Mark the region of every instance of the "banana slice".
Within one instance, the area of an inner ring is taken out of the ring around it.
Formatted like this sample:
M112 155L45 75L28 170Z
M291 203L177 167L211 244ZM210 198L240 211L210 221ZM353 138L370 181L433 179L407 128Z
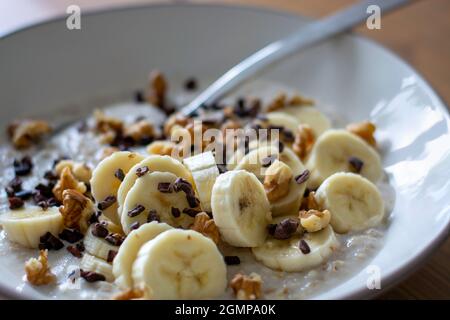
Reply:
M213 241L197 232L190 230L173 229L163 232L145 244L140 250L132 268L132 276L134 283L137 287L145 287L149 290L148 295L154 299L199 299L214 298L225 292L227 281L226 267L222 256Z
M283 162L291 168L294 178L304 172L306 168L305 167L300 160L290 148L285 147L281 153L279 152L278 147L272 145L268 145L256 149L248 153L235 168L235 170L245 170L254 173L258 179L262 182L264 181L265 173L268 167L269 166L263 166L264 159L270 156L272 156ZM286 215L298 213L302 198L306 188L306 183L298 184L293 178L289 185L289 192L286 196L271 203L271 210L273 215Z
M169 156L153 155L146 158L137 164L129 170L119 188L117 194L117 200L119 208L119 216L121 216L122 211L125 200L127 194L134 184L138 178L136 174L136 170L143 167L148 167L151 172L157 171L164 172L169 172L188 181L193 185L193 180L190 172L185 168L181 162Z
M161 221L176 227L182 226L187 228L193 221L193 217L181 212L186 208L190 208L186 195L183 191L176 192L172 190L168 193L164 193L158 190L159 184L173 184L178 177L172 173L166 172L152 172L137 179L135 183L128 193L125 200L121 217L122 228L126 234L130 233L132 224L137 222L141 225L147 222L148 217L151 210L155 210ZM133 216L130 211L141 205L143 208L141 212ZM172 208L179 209L174 216Z
M294 118L290 115L286 113L276 111L278 112L271 112L264 115L267 117L268 124L275 126L279 126L284 128L290 131L291 131L294 135L300 123Z
M212 191L212 197L211 202L214 221L218 228L224 240L233 246L242 247L254 247L262 244L266 238L267 232L266 227L271 218L270 206L264 188L254 174L243 170L236 170L226 172L217 178Z
M113 273L115 277L115 282L120 288L124 289L133 288L132 273L132 267L140 249L143 245L154 238L162 232L172 229L173 228L164 223L158 223L155 221L150 223L145 224L136 230L132 231L127 237L120 247L118 253L114 259L113 264Z
M317 109L317 107L309 106L289 106L282 109L283 111L290 116L293 116L299 123L304 124L308 124L312 129L317 139L322 133L331 128L331 123L330 119Z
M295 235L286 240L278 240L271 237L267 239L265 243L260 247L252 248L252 251L256 259L261 262L266 266L272 269L289 272L298 272L318 266L327 260L335 250L339 247L339 243L331 227L327 226L326 228L314 233L305 233L303 236Z
M101 259L86 253L84 253L82 258L80 262L80 269L84 271L88 271L97 273L103 275L108 282L113 282L114 280L114 276L112 270L112 265Z
M326 179L317 191L315 196L317 201L322 208L327 209L331 212L331 224L336 232L341 233L345 233L351 231L357 231L373 227L379 224L383 218L385 213L383 200L379 191L375 185L367 179L356 174L350 173L336 173Z
M119 246L114 246L102 238L97 237L92 234L92 225L88 230L83 241L86 250L89 254L106 261L108 260L108 256L110 251L118 252Z
M211 192L214 184L216 180L220 173L216 164L215 158L212 152L210 151L194 156L190 157L183 160L184 165L190 170L195 183L195 187L200 201L201 207L203 211L211 212Z
M28 248L38 248L40 241L40 237L49 232L56 236L63 230L63 220L58 208L56 207L50 207L46 210L44 210L40 207L35 206L16 210L12 210L5 213L0 216L0 224L5 231L7 239Z
M111 196L117 197L117 192L121 183L120 179L116 177L116 173L120 170L124 175L136 164L145 158L141 155L126 151L122 152L116 152L111 155L100 162L92 173L92 177L90 181L92 195L97 202L103 201L106 197ZM102 211L103 213L115 223L119 223L119 218L117 210L119 205L115 201L111 206Z
M337 172L352 172L354 169L350 162L350 158L356 158L362 161L362 167L359 173L374 183L378 181L382 175L382 167L380 157L376 151L363 140L357 136L348 132L349 131L338 129L340 130L328 130L319 137L314 146L306 165L312 173L308 183L308 187L315 188L319 186L326 178Z

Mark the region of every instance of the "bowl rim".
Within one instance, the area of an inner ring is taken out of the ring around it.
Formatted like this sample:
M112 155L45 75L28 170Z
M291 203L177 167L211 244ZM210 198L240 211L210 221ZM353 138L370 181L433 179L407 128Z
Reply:
M382 281L388 284L377 290L368 290L364 287L357 288L348 292L342 293L333 298L334 300L347 299L366 299L373 298L388 290L406 278L422 266L426 261L450 235L450 218L447 222L437 233L435 237L421 251L402 263L394 270L383 277ZM110 7L103 7L87 9L83 9L83 16L94 16L116 12L130 11L134 10L164 8L175 7L179 8L196 7L254 11L274 15L278 15L289 18L296 18L300 17L306 21L313 21L311 17L304 16L300 14L263 6L243 4L211 3L188 3L159 3L121 4ZM437 90L433 88L423 75L410 64L391 49L373 40L362 35L350 31L345 34L350 37L381 50L397 63L402 65L406 69L414 73L418 81L437 102L436 107L447 121L450 122L449 108ZM66 19L67 15L61 14L57 14L41 20L25 24L0 33L0 41L37 27L56 22L60 22ZM39 299L37 297L19 292L1 282L0 283L0 294L7 298L16 299Z

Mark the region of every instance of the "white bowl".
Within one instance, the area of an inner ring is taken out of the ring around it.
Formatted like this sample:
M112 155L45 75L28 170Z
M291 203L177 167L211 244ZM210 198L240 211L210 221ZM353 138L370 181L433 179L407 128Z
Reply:
M176 4L178 5L154 5L83 14L81 31L66 30L64 19L57 19L20 30L0 39L0 124L2 128L13 118L29 115L53 114L62 108L72 106L66 118L77 118L93 106L101 106L106 97L118 97L122 94L130 94L145 83L148 71L155 68L163 70L172 83L193 75L201 79L213 79L256 49L295 30L308 21L303 18L285 13L245 7ZM396 200L383 248L370 263L381 268L381 289L386 289L404 277L426 259L429 255L448 234L450 215L450 150L449 119L446 107L426 81L412 68L392 53L372 42L354 35L344 35L296 55L273 68L262 76L266 79L278 81L298 89L306 95L318 99L348 121L369 118L377 124L377 137L382 149L383 163L395 192ZM20 286L23 266L11 266L7 256L0 259L0 288L3 294L24 298L49 298L28 286ZM378 294L381 290L367 290L366 283L368 275L364 270L314 299L368 298Z

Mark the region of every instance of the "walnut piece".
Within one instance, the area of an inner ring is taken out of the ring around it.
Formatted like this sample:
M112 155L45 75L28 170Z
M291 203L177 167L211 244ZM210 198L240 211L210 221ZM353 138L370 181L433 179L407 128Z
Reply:
M124 132L124 136L132 138L133 140L137 142L147 138L153 138L155 135L155 130L153 125L149 122L145 120L141 120L127 127L125 127Z
M25 262L25 269L27 281L36 286L50 284L56 282L56 276L51 272L50 267L48 263L48 250L40 250L40 254L38 258L31 258Z
M75 190L71 189L63 190L63 198L62 205L59 210L63 218L63 223L65 227L78 229L84 233L88 227L88 221L92 213L95 212L93 202L88 198L79 192Z
M314 105L314 101L311 99L306 98L298 94L296 94L289 98L287 96L285 93L280 93L268 104L267 108L267 112L269 112L276 111L289 106L310 106Z
M163 108L165 107L166 94L168 87L166 80L162 73L156 70L150 73L149 78L149 89L147 99L148 103Z
M326 210L321 211L313 209L307 211L303 210L299 212L300 223L304 229L308 232L315 232L323 229L329 225L331 217L330 211Z
M289 193L290 182L293 176L293 173L290 167L283 162L276 159L267 169L265 173L264 184L265 191L269 201L272 202L276 201L280 199Z
M301 210L305 210L307 211L312 209L316 210L320 210L320 206L317 202L315 197L315 193L316 192L312 191L310 192L309 192L308 196L303 198L302 201L301 206Z
M295 139L292 147L294 151L301 160L304 160L308 156L312 149L314 145L315 141L315 137L314 133L312 129L309 125L305 124L300 124L297 129L297 131L295 134Z
M121 132L123 129L123 124L122 120L107 115L103 112L99 110L95 110L94 112L94 116L96 123L95 128L97 132L102 133L115 132L113 133Z
M172 128L176 125L183 127L185 127L188 123L192 121L192 119L181 114L177 113L172 115L166 120L163 128L163 132L166 137L170 137Z
M68 167L71 171L75 177L77 179L83 182L88 183L91 178L92 174L92 171L90 167L83 163L77 162L75 162L71 160L61 160L56 164L55 169L55 173L59 176L60 176L64 168Z
M110 156L114 153L120 151L119 148L115 147L109 147L111 146L103 148L100 156L100 160L102 160Z
M285 93L279 93L269 104L267 107L267 112L270 112L278 110L284 108L286 104L286 100L287 98Z
M373 146L376 146L376 141L374 137L374 134L376 130L376 126L372 122L366 121L362 121L364 122L354 123L347 125L346 129L350 132L358 136L364 140L369 144Z
M83 195L86 191L86 186L83 182L79 182L74 176L69 168L65 167L62 171L59 179L52 191L55 197L59 202L63 202L63 192L69 189L73 189L77 191Z
M233 290L235 294L237 299L242 300L254 300L260 298L262 294L262 280L260 276L256 273L251 273L249 276L239 273L234 276L230 283L230 286Z
M159 140L161 141L155 141L150 144L147 148L147 152L150 154L163 155L172 155L173 150L176 146L174 142L169 141L165 141Z
M302 96L297 94L293 96L292 96L287 103L290 106L312 106L315 104L314 100L307 98L306 98Z
M8 133L11 140L14 146L19 149L27 148L39 140L43 135L51 132L52 130L50 126L46 121L38 120L24 120L20 121L16 121L12 123L8 126Z
M145 290L137 288L133 288L135 289L129 289L117 294L118 295L113 296L112 300L143 300L148 299L148 295L146 294Z
M214 220L210 218L208 214L205 212L200 212L195 216L194 221L191 227L189 228L191 229L198 232L211 239L217 244L219 242L220 238L219 230L215 224Z

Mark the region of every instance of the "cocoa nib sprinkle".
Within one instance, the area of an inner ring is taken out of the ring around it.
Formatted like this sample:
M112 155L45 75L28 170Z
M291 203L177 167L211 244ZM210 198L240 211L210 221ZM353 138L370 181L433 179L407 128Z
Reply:
M21 159L15 159L13 163L14 170L16 176L25 176L31 173L31 172L33 168L33 164L31 158L28 156L26 156Z
M196 198L194 194L187 194L186 197L188 203L190 207L191 208L195 208L199 206L200 202L198 198Z
M261 162L262 167L268 167L277 159L276 155L269 155L269 156L262 159Z
M181 178L177 178L173 184L173 190L176 192L182 191L186 193L186 194L193 193L193 189L191 184L187 181Z
M101 238L105 238L108 234L109 233L106 227L104 226L100 223L95 223L91 231L94 236Z
M98 203L98 209L102 211L108 208L113 205L116 201L117 200L115 196L111 195L109 196L108 196L102 201Z
M159 192L164 193L171 193L173 192L173 188L171 183L169 182L160 182L157 187Z
M115 233L109 233L105 238L105 240L109 243L114 246L119 246L123 243L124 239L124 237L119 234Z
M356 173L360 173L364 165L364 162L360 159L356 157L350 157L348 160L349 163L351 167L354 171Z
M299 248L303 254L309 254L310 252L310 248L306 241L302 239L301 239L299 243Z
M137 221L133 223L130 225L130 230L135 230L139 228L140 227L140 223Z
M171 213L173 217L177 218L181 216L181 212L180 209L173 207L171 209Z
M108 263L112 263L118 252L114 250L109 250L107 256L107 261Z
M81 252L84 252L85 251L85 247L83 242L82 241L76 244L76 248Z
M136 170L136 174L138 177L142 177L143 176L147 173L149 172L149 168L148 166L145 166L141 167L137 169Z
M147 219L147 222L151 222L153 221L160 222L160 217L157 212L157 211L153 209L152 208L149 212Z
M83 239L84 235L79 231L75 229L65 229L59 234L59 238L73 244Z
M224 259L226 264L229 265L239 265L241 262L239 257L237 256L225 256Z
M197 90L198 86L197 80L195 78L191 77L187 79L184 84L184 88L188 91L192 91Z
M138 91L135 91L134 96L134 101L137 103L144 103L145 101L145 97L144 93L140 90L136 90Z
M299 175L295 177L295 180L297 184L301 184L305 182L309 179L310 175L310 171L307 169L306 169Z
M115 174L115 176L118 180L123 181L125 177L125 175L122 169L120 169L120 168L116 170L114 176Z
M225 164L217 164L217 168L218 168L220 174L227 172L228 170Z
M95 272L89 271L85 271L81 269L80 270L80 276L88 282L92 283L93 282L101 281L105 281L106 279L104 275Z
M69 246L66 248L68 252L72 254L74 257L81 258L82 256L82 252L75 246Z
M17 197L9 197L8 199L9 203L9 207L11 210L15 210L23 207L24 206L24 202L21 198Z
M130 217L135 217L141 214L145 209L145 207L141 205L137 205L136 207L129 211L128 211L127 215Z
M287 219L284 219L279 223L276 226L273 233L273 237L276 239L280 239L281 240L290 238L296 231L298 227L299 223L299 222L294 219L289 218L285 218Z
M5 189L6 192L9 198L15 196L15 193L22 191L22 181L19 177L15 177L9 182Z
M54 236L54 235L49 232L46 233L46 234L40 237L39 249L42 250L46 249L51 250L58 250L64 247L64 245L61 240L60 240Z
M22 200L26 200L30 199L33 195L33 192L29 190L23 190L15 193L15 197L21 198Z

